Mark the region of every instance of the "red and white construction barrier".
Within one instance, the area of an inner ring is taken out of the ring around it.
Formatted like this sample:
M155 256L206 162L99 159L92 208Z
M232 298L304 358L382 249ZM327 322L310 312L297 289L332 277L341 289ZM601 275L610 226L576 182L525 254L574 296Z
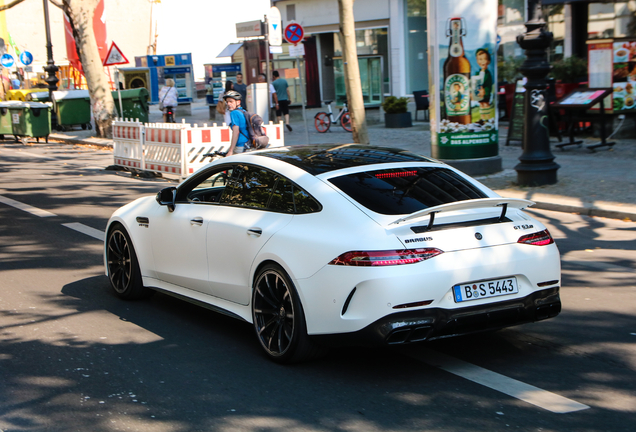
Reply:
M166 123L141 124L137 121L118 119L113 122L114 157L114 164L130 168L178 175L181 178L185 178L210 162L209 158L202 155L216 151L224 152L228 150L231 144L231 129L227 125L220 126L214 125L201 127L197 125ZM279 147L284 146L284 136L283 123L275 124L271 122L264 126L265 132L270 139L270 147Z
M138 121L131 121L119 119L113 122L113 139L114 161L115 165L123 166L129 168L142 169L143 147L141 137L143 133L143 124Z

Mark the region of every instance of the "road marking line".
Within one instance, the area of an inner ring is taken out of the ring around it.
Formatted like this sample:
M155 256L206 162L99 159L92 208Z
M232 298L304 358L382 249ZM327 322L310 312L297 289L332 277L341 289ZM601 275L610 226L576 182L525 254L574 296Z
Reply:
M105 238L105 232L98 230L80 223L76 222L72 223L61 224L66 227L94 238L103 242Z
M28 205L0 195L0 202L40 217L52 217L57 216L56 214ZM105 237L104 231L98 230L80 223L76 222L72 223L61 224L66 227L94 238L101 241L104 241Z
M588 409L588 406L564 397L491 371L444 354L430 350L426 350L425 355L417 357L419 360L458 376L498 391L544 409L556 413L568 413Z
M40 217L53 217L57 216L56 214L28 205L0 195L0 202L13 207L27 212Z
M54 160L57 158L37 154L25 151L9 149L2 149L2 151L18 154L16 155L24 155L37 158Z

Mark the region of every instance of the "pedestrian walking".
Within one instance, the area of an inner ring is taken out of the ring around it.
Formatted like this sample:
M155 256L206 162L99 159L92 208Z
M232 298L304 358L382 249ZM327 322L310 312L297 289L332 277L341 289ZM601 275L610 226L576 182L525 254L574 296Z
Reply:
M230 121L229 125L232 131L231 144L226 156L229 156L235 153L241 153L245 151L245 145L249 140L249 133L245 116L243 113L244 110L241 106L241 95L237 91L231 90L222 95L225 101L230 114Z
M236 76L236 82L234 85L233 90L237 91L241 96L241 101L242 99L244 105L247 98L247 86L243 81L243 74L239 72Z
M290 124L289 117L289 106L291 99L289 87L287 82L285 79L281 79L278 71L273 71L273 80L272 84L276 91L276 113L278 122L281 123L281 118L284 114L285 124L290 133L293 130Z

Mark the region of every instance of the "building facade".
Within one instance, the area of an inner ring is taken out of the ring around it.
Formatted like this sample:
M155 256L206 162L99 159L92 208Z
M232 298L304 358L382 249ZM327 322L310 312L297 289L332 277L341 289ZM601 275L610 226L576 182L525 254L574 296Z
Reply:
M33 56L33 62L29 67L25 67L16 60L16 66L9 69L13 75L17 65L24 77L34 79L44 74L42 67L47 63L46 37L43 4L41 0L27 0L10 9L0 12L0 54L9 53L15 57L15 52L10 43L11 39L20 51L29 51ZM146 54L150 44L151 4L148 0L104 0L104 12L101 18L106 24L107 33L106 40L108 47L114 41L129 61L129 66L134 66L134 57ZM68 66L69 62L65 36L64 15L61 9L49 2L49 19L54 62L59 66ZM61 76L60 87L68 86L67 78ZM0 0L0 5L10 4L10 0Z
M428 69L427 0L357 0L354 4L356 39L365 105L378 105L384 96L392 95L399 96L412 95L414 91L428 90L429 84ZM303 25L306 37L315 39L317 68L319 77L319 92L323 100L335 100L340 102L344 100L344 83L337 0L282 0L273 2L281 12L283 28L292 21ZM499 0L499 14L500 56L522 58L524 54L516 42L516 36L525 30L527 0ZM286 59L284 54L274 56L279 61ZM313 61L309 58L305 58L307 65Z

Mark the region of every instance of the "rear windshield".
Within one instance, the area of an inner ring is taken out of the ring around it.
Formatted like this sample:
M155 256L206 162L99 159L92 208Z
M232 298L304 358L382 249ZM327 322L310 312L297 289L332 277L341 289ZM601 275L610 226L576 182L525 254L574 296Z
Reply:
M472 199L487 198L484 193L456 173L446 168L434 167L420 167L416 168L393 169L364 172L346 175L329 179L330 182L363 206L377 213L388 215L410 214L417 211L443 204Z

